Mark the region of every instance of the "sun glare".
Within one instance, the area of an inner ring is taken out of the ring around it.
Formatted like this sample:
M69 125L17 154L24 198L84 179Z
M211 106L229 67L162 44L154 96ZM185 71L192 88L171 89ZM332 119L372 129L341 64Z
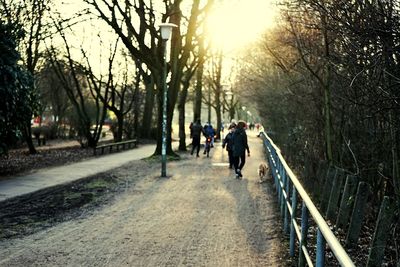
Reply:
M225 1L216 7L207 19L207 35L213 47L222 49L227 52L233 50L235 50L257 40L266 29L273 27L274 23L275 9L271 1L265 0L234 0L232 1Z

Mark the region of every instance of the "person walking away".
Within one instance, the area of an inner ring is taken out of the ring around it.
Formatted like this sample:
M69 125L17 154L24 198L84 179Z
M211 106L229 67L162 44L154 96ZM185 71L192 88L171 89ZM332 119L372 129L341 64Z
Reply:
M208 132L208 136L212 137L211 138L211 147L215 147L213 146L214 144L214 140L215 134L216 134L214 129L212 125L210 124L209 123Z
M257 137L260 137L261 135L264 131L264 127L260 124L258 128L259 133L258 133Z
M204 133L204 131L199 119L192 125L191 130L192 144L192 148L191 155L193 155L195 148L197 148L196 155L198 157L199 157L200 145L200 141L202 133Z
M215 132L211 125L207 123L204 127L204 135L206 139L205 146L205 148L203 154L206 154L207 144L207 138L210 137L211 137L211 140L212 140L214 136L215 134ZM210 145L212 146L210 147L213 147L212 142L213 141L211 141Z
M233 133L235 129L236 125L235 123L232 123L229 127L228 129L229 131L227 135L225 137L223 141L222 147L225 148L225 145L228 153L229 161L229 168L232 169L233 167Z
M248 153L248 156L250 156L250 152L248 144L247 136L245 131L246 123L243 121L239 121L237 124L236 128L232 136L233 146L232 145L233 151L233 161L235 169L236 174L236 178L240 179L240 178L244 176L242 175L241 171L245 164L246 158L246 149Z

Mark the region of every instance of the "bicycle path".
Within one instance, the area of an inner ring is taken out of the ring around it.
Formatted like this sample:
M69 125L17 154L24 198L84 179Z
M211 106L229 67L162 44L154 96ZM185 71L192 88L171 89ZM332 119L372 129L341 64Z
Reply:
M5 180L0 180L0 201L27 194L46 188L66 183L110 170L123 165L131 161L145 158L151 156L155 150L156 145L141 145L140 147L125 151L94 158L80 162L57 167L53 167L42 169L26 175L15 176Z

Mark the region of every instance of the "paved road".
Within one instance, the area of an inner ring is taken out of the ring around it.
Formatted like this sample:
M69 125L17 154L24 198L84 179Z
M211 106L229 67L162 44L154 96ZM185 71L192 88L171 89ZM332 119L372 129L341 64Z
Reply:
M27 175L13 177L9 179L0 181L0 201L2 201L14 197L34 192L41 189L70 182L76 180L113 169L122 165L130 161L145 158L150 156L154 153L155 145L142 145L137 148L113 154L106 155L88 160L59 167L46 168Z

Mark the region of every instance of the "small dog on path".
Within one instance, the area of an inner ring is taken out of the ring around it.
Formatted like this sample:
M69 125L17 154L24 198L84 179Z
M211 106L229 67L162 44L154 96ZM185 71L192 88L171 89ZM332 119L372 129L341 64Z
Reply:
M265 182L268 174L268 169L269 169L267 165L264 163L260 163L259 167L258 167L259 183L261 183Z

